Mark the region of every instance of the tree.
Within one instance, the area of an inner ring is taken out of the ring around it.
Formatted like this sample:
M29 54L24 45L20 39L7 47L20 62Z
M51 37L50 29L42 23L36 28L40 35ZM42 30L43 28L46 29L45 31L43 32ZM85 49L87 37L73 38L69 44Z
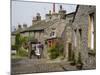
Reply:
M18 51L21 46L21 37L19 33L17 33L15 38L15 42L16 50Z

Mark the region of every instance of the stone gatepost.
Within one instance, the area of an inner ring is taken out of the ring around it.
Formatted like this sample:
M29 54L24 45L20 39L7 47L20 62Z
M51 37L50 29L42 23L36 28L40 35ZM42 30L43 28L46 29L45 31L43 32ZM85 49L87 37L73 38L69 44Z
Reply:
M32 48L31 47L31 43L29 41L28 46L29 46L28 51L28 56L30 59L30 55Z

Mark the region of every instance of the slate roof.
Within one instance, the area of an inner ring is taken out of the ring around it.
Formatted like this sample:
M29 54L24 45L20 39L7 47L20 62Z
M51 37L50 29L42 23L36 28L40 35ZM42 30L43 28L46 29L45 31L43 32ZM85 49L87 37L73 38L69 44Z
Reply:
M16 35L16 34L21 32L22 30L22 28L18 29L17 30L12 32L11 35Z
M68 17L74 17L74 16L76 12L72 12L65 15Z
M52 25L57 21L59 21L57 19L55 20L51 20L46 22L45 20L39 21L34 24L31 26L19 32L21 32L21 33L25 32L36 31L42 31L46 28Z
M24 30L20 31L22 32L26 32L39 30L43 30L46 25L46 23L43 19L43 21L36 22L35 24L29 27Z
M27 28L23 29L25 28L19 29L18 30L11 33L13 35L15 35L17 33L21 33L35 31L43 31L44 29L49 27L50 26L56 24L54 23L61 21L58 19L53 19L55 20L50 20L46 22L46 20L44 20L38 21L31 26ZM73 13L67 14L67 16L72 15L76 12L71 12Z
M45 20L37 21L39 22L33 23L35 24L27 28L21 28L11 33L11 35L16 35L17 33L21 33L34 31L42 31L46 28L52 25L59 20L57 19L53 20L51 20L46 22Z
M74 22L75 17L79 7L79 5L77 5L76 10L74 14L72 22Z

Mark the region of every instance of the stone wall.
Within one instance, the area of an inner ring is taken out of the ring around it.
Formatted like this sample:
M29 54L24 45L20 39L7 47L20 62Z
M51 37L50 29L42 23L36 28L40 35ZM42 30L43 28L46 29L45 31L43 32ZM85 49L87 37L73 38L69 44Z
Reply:
M96 13L95 9L96 11L95 6L90 6L84 5L86 6L82 5L79 5L78 10L76 13L73 24L72 23L73 33L73 44L75 40L74 35L75 29L76 31L77 41L76 45L77 44L75 51L75 57L77 61L78 59L78 54L80 51L82 58L82 62L85 64L89 63L88 62L88 31L89 19L88 21L89 14L94 13L95 14ZM96 30L95 27L96 27L95 18L94 19L94 34L95 34L94 38L96 38ZM96 39L93 41L95 41L94 44L95 46L96 42ZM75 47L74 44L73 47ZM95 47L94 49L96 49Z

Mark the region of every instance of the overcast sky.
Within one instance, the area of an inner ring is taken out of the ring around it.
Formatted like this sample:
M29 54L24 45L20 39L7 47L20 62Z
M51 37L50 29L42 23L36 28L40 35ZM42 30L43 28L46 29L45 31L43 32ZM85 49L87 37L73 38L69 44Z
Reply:
M52 12L53 8L53 4L51 3L42 3L36 2L22 1L12 1L12 24L11 22L12 28L17 27L18 24L22 24L21 25L25 23L26 24L29 26L33 23L32 22L33 17L35 17L37 12L40 13L41 17L42 15L42 19L45 19L45 13L46 15L49 11L50 9ZM76 7L76 5L60 4L55 4L55 11L58 12L59 8L60 5L62 5L63 9L67 11L67 13L69 13L75 11Z

